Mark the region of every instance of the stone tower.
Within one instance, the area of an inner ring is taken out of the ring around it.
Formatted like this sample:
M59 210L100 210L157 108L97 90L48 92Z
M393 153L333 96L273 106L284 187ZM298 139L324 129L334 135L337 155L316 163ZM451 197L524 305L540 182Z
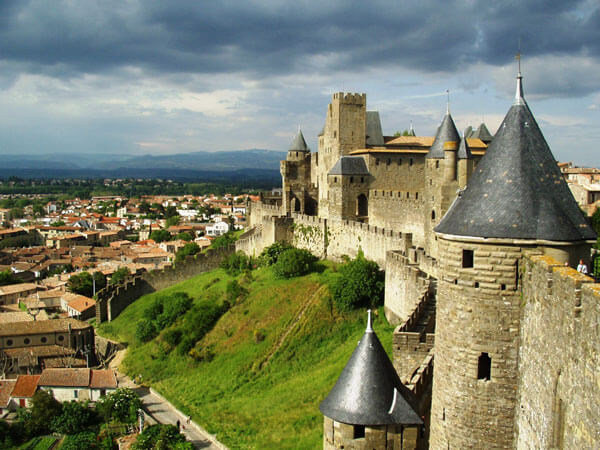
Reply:
M316 200L310 191L311 183L311 154L300 129L289 147L286 160L281 162L280 166L280 170L282 177L282 208L285 213L296 212L311 214L316 213Z
M315 166L315 179L319 187L319 204L327 205L327 175L339 158L344 155L348 155L351 151L365 147L366 141L366 94L354 94L339 92L333 94L332 101L328 106L324 130L319 139L319 147L317 164ZM323 207L323 211L319 210L319 215L326 217L328 213Z
M329 217L344 220L368 221L368 202L370 175L363 157L359 156L342 156L333 167L328 174L329 198Z
M514 448L514 419L517 406L518 362L521 298L521 258L528 254L548 254L562 262L573 263L588 251L595 234L580 211L522 94L521 74L518 73L516 98L488 150L477 166L465 190L461 192L435 230L438 239L440 278L438 282L434 377L432 399L430 445L433 449L492 448Z
M449 207L456 194L458 186L457 173L457 153L459 149L460 138L448 107L445 115L438 129L432 145L426 157L425 164L425 187L426 191L424 216L425 241L430 256L437 257L437 244L431 230L437 225Z
M369 311L366 331L330 393L319 407L324 416L324 433L323 446L324 450L343 449L350 450L385 449L415 449L418 429L423 423L411 405L414 401L412 393L401 382L390 360L373 330L371 322L371 312Z

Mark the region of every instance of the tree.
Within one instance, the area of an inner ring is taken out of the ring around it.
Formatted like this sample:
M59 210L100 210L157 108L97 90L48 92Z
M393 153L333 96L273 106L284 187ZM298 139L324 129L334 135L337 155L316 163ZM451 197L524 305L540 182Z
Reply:
M595 232L599 235L600 235L600 208L598 208L592 215L590 219L593 228Z
M161 229L162 230L157 230L152 232L149 237L153 240L158 243L171 240L171 235L167 230Z
M62 434L75 434L85 430L89 426L94 422L94 415L93 410L88 407L87 404L80 403L76 401L62 403L62 410L60 415L56 416L52 419L51 428L55 431Z
M213 248L220 248L227 247L233 244L237 239L233 232L230 231L214 239L210 246Z
M24 411L21 416L23 423L25 433L29 436L34 436L51 432L52 419L61 414L61 404L54 398L52 394L44 390L39 390L33 395L31 406Z
M65 226L65 222L61 220L59 220L50 224L50 226L54 227L58 227Z
M150 212L151 209L150 204L144 201L139 205L139 209L142 214L146 214Z
M71 292L77 293L91 298L94 294L93 283L95 279L95 288L97 292L106 286L106 278L102 273L97 271L92 275L88 272L81 272L80 274L72 275L67 282L67 286Z
M277 261L272 267L274 275L279 278L289 278L303 275L310 272L313 268L317 258L308 251L304 249L291 248L282 252Z
M191 241L193 240L193 236L188 232L182 232L176 235L176 239L181 240L187 241Z
M172 216L166 219L166 227L168 228L172 226L176 226L179 225L181 218L179 215L174 215L176 216Z
M200 247L194 242L189 242L186 244L176 252L176 256L175 261L177 262L185 260L186 257L190 255L194 255L198 253L200 251Z
M18 278L14 275L10 269L8 269L8 270L0 272L0 286L8 285L13 284L22 283L23 281Z
M103 418L107 422L114 420L124 423L135 423L137 419L138 411L142 406L142 402L134 391L128 388L120 388L97 401L96 410Z
M164 209L164 214L166 219L168 219L172 217L178 217L178 213L176 207L174 206L168 206L168 207Z
M378 306L382 303L384 290L384 275L376 263L365 259L361 252L356 259L350 261L343 265L339 269L339 276L334 282L332 288L332 298L335 305L342 311L347 311L359 307L374 307Z
M284 241L282 242L276 242L269 246L263 249L258 259L258 264L265 267L270 266L276 263L280 255L286 250L293 248L291 245Z
M115 284L122 283L125 279L126 277L130 275L130 270L126 267L121 267L113 273L110 279L110 284Z

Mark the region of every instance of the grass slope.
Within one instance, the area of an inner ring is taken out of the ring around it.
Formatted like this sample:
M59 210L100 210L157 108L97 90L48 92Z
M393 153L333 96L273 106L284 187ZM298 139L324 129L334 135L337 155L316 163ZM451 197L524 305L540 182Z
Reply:
M130 344L122 369L130 375L142 374L144 382L151 385L231 448L322 448L322 417L318 407L335 382L364 332L366 319L364 310L341 315L331 309L327 300L328 295L327 280L334 275L331 264L327 263L327 268L322 272L288 280L275 280L269 268L253 271L251 280L240 276L240 282L250 292L245 299L235 304L196 346L210 348L215 355L211 362L197 362L188 356L180 356L158 337L147 344L135 343L135 326L144 311L158 294L185 291L198 302L208 299L222 303L227 282L234 279L221 270L206 273L157 293L144 296L131 305L114 321L100 326L98 333ZM381 312L374 326L385 348L391 353L391 328Z

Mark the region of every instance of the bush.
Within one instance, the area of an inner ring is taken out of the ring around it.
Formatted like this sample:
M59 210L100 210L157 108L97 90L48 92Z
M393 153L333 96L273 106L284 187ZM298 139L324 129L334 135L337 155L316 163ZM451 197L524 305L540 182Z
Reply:
M39 390L33 395L31 407L24 410L18 411L21 413L20 417L24 428L25 434L30 437L49 433L51 430L50 426L53 418L61 415L62 405L54 398L52 394L44 390Z
M158 331L154 322L146 319L143 319L137 323L135 335L136 339L142 342L147 342L151 340L158 335Z
M176 252L176 256L175 261L177 262L184 261L187 256L196 254L200 251L200 247L194 242L190 242L186 244Z
M188 442L187 443L184 435L180 433L176 426L172 425L156 424L145 428L131 448L134 450L150 450L154 449L169 450L193 450L193 445Z
M173 347L177 346L180 343L182 335L182 331L179 329L168 329L170 330L166 330L162 337L164 341Z
M228 282L226 286L226 290L225 297L229 305L235 304L239 301L243 301L248 294L248 290L239 284L235 279Z
M303 275L313 270L317 258L308 251L304 249L291 248L284 251L280 254L276 263L272 265L274 275L279 278L289 278Z
M94 449L98 448L96 434L91 431L86 431L75 434L66 436L61 446L61 450L73 450L90 449Z
M383 301L384 285L384 275L375 262L367 260L360 253L357 258L346 263L339 268L339 276L333 283L332 290L332 299L337 308L342 311L348 311L355 308L362 307L375 307L381 305Z
M239 251L230 255L221 262L220 266L231 276L235 276L244 271L252 269L252 260L246 255L243 252Z
M126 267L122 267L120 268L114 272L110 279L109 283L112 284L117 284L123 282L125 279L130 273L129 269Z
M294 247L284 241L282 242L277 242L265 248L261 253L258 259L259 265L264 267L272 265L276 263L280 255L285 251Z
M51 426L52 430L62 434L75 434L83 431L94 422L94 412L85 404L80 403L76 401L62 403L62 410L61 414L53 418Z
M230 231L214 239L210 246L213 248L220 248L227 247L233 244L234 244L237 239L233 232Z
M184 337L177 348L179 354L184 355L188 354L198 341L202 339L213 327L219 319L228 309L227 304L221 305L216 304L212 301L206 301L195 306L190 311L185 317L183 331Z
M107 423L112 420L116 420L123 423L135 423L137 419L138 411L142 406L142 402L134 391L128 388L118 388L117 390L98 400L96 404L96 410Z

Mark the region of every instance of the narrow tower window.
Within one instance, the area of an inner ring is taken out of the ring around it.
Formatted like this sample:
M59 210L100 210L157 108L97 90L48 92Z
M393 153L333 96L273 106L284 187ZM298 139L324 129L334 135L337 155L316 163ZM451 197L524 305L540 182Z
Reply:
M435 215L435 210L432 210L431 215L431 219L434 220L435 220L436 214Z
M462 267L465 268L472 268L474 265L474 252L473 250L469 250L463 249L462 263Z
M478 371L477 378L480 380L491 380L491 359L487 353L483 353L479 356L478 363Z
M355 425L354 428L354 436L353 434L354 439L364 438L365 436L365 426L363 425Z
M439 160L436 160L435 163L435 168L438 169L439 167Z

